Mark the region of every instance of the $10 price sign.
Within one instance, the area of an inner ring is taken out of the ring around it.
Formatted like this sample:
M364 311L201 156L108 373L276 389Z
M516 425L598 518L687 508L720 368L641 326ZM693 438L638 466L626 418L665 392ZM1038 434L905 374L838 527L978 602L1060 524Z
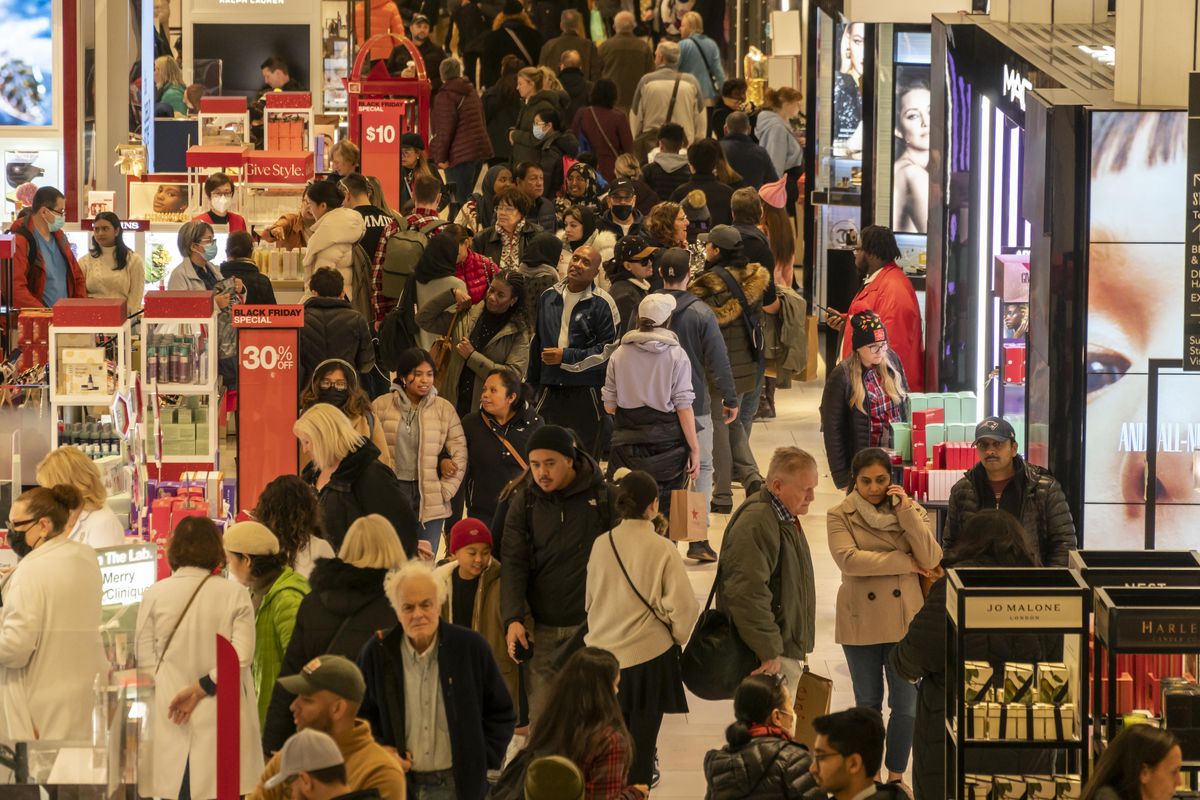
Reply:
M359 105L362 130L361 153L363 174L373 175L379 178L385 195L394 207L400 207L400 140L407 101L395 98L383 98Z

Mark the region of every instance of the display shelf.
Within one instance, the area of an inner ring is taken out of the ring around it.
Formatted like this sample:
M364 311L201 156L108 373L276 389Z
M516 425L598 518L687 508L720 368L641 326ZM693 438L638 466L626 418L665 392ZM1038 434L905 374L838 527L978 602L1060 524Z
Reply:
M1116 587L1108 586L1094 589L1094 644L1096 651L1096 670L1091 679L1094 715L1093 756L1098 759L1106 744L1119 732L1118 690L1116 676L1118 657L1124 655L1167 656L1200 655L1200 587L1192 586ZM1184 748L1184 764L1190 767L1200 767L1200 729L1186 728L1177 732ZM1162 675L1159 680L1174 676Z
M1088 694L1081 679L1088 674L1088 610L1089 588L1075 572L1065 568L954 568L947 570L946 708L946 798L966 798L966 753L970 750L1065 750L1070 771L1079 773L1086 782L1088 767ZM968 738L959 723L973 708L967 701L967 660L973 657L988 661L986 654L965 652L967 636L985 634L1002 636L1062 636L1063 658L1069 689L1064 699L1074 702L1069 712L1064 709L1055 714L1070 714L1076 735L1068 738Z
M104 421L119 394L127 390L131 356L131 326L123 301L68 297L54 306L48 332L49 382L51 410L50 447L55 448L74 437L63 435L69 425L77 425L76 433L82 432L84 424L92 427L88 433L94 445L102 439L107 442L117 439L119 448L115 454L106 444L87 454L94 457L105 455L124 455L124 440L107 435L98 436L97 424L101 428L109 424ZM79 383L98 385L97 391L78 392Z

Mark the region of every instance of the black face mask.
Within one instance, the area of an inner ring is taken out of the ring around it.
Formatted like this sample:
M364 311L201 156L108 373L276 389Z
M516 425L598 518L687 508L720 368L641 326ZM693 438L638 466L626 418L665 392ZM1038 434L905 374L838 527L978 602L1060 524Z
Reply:
M318 390L318 398L320 402L327 403L339 408L342 408L349 398L349 390L331 387Z
M18 531L14 529L8 532L7 539L9 545L19 559L22 559L32 552L33 548L27 541L26 537L27 531Z
M628 205L615 205L611 207L612 214L615 218L623 221L629 219L632 215L635 207Z

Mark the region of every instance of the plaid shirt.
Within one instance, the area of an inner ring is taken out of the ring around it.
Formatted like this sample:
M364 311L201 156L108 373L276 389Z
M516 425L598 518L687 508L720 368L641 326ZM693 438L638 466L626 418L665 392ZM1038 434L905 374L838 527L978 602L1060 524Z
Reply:
M768 490L766 494L772 506L780 521L787 522L794 522L795 518L783 503L775 494Z
M427 225L435 223L447 224L446 220L441 219L436 208L418 207L413 207L413 213L407 215L406 220L410 228L414 230L419 230Z
M611 798L615 800L645 800L646 796L641 790L628 786L626 780L629 763L632 755L623 738L614 730L610 730L601 750L591 755L581 767L585 783L585 795L589 798Z
M891 443L890 422L899 418L899 408L890 398L879 381L877 372L873 369L864 369L862 374L866 396L864 406L870 421L870 447L888 447Z
M376 250L372 257L372 306L375 325L376 330L380 326L387 314L397 306L398 299L386 296L383 292L383 272L382 268L388 239L398 231L399 224L392 220L387 226L380 237Z

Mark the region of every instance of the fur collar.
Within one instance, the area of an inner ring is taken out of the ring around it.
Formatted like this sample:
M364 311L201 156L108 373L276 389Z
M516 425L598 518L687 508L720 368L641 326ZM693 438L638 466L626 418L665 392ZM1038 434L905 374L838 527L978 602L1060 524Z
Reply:
M739 318L743 310L740 303L729 291L724 281L713 269L709 268L694 279L688 290L707 303L713 310L721 327L727 326ZM770 280L769 272L763 267L755 262L742 267L724 265L734 279L740 284L747 299L752 304L760 303Z

